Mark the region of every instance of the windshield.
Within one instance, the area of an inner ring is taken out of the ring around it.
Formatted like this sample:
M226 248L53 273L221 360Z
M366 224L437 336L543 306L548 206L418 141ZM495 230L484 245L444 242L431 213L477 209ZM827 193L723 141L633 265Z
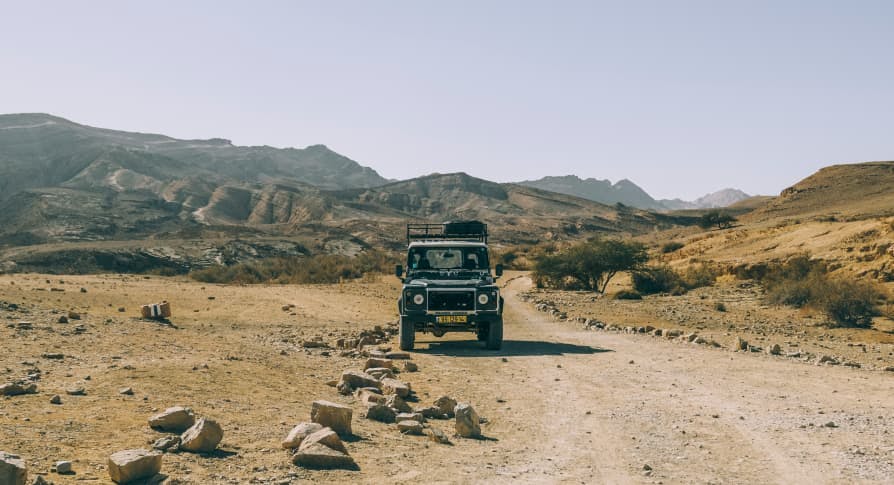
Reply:
M408 268L415 270L453 270L457 269L476 270L487 270L489 266L486 247L417 247L410 249L408 260Z

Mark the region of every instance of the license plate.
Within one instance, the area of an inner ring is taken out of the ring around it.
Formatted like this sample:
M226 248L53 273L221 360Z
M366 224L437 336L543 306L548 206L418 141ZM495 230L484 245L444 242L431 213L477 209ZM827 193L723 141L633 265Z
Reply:
M468 315L442 315L436 317L437 323L468 323Z

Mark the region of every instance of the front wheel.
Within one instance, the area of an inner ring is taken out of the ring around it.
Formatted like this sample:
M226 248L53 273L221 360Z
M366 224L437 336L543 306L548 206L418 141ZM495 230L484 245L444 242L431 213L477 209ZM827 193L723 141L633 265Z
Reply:
M413 322L401 316L400 323L399 332L400 350L407 351L413 350L415 339L415 330Z
M491 350L500 350L502 345L503 335L503 321L501 316L500 318L490 322L486 338L486 349Z

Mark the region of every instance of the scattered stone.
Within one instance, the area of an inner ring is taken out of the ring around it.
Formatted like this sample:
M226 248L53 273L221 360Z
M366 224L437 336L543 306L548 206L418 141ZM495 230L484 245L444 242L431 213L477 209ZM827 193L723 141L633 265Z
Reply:
M134 392L132 388L130 387L126 387L119 390L119 394L124 395L134 395Z
M673 329L665 332L665 334L666 338L670 339L675 338L681 336L683 332L681 330Z
M832 357L828 355L824 355L819 358L817 362L818 364L822 364L827 363L831 365L838 365L839 361L833 357Z
M117 311L121 313L122 313L126 312L126 308L124 307L118 307Z
M27 479L27 470L25 461L16 455L0 451L0 483L14 485L26 485Z
M169 408L164 411L149 418L149 426L154 429L162 431L182 432L192 427L195 423L195 416L192 409L178 406Z
M408 360L411 358L410 354L406 352L396 351L392 351L385 354L388 359L395 360Z
M353 410L350 407L336 403L322 400L312 402L311 417L311 421L330 428L337 433L344 436L352 434L351 423Z
M381 388L381 382L374 377L364 372L352 371L343 372L339 383L337 387L342 394L350 394L356 389L366 387Z
M890 372L894 372L894 366L888 366L884 368L884 371Z
M60 395L55 395L50 399L50 403L56 405L60 405L62 404L62 400Z
M412 412L413 410L409 404L405 400L399 396L393 394L386 397L384 404L400 413Z
M380 380L387 378L394 378L394 373L390 368L386 368L382 367L383 368L373 368L367 369L367 373L377 379Z
M369 406L373 404L385 404L386 400L385 396L380 393L375 391L370 388L362 388L357 390L356 395L357 399L365 406Z
M374 368L385 368L390 370L394 368L393 361L389 359L373 358L371 357L366 360L364 367L364 371Z
M75 386L70 388L66 389L66 394L74 396L82 396L86 395L86 391L84 387L82 386Z
M465 438L478 438L481 436L480 423L480 419L472 406L466 403L461 403L456 406L454 410L455 418L455 424L456 434Z
M837 428L838 426L835 422L831 421L830 421L826 423L822 426L829 428Z
M415 412L422 414L425 418L430 419L449 419L448 415L444 414L437 406L428 406L430 407L416 408Z
M313 423L303 422L294 427L289 433L282 443L282 448L287 449L294 449L299 448L304 439L314 433L325 428L317 423Z
M141 479L153 477L161 471L162 461L162 455L157 452L152 452L142 449L134 449L116 452L109 457L108 464L108 469L111 480L117 483L122 484L127 483Z
M53 485L53 483L52 482L48 482L40 475L37 475L32 483L32 485Z
M396 414L394 410L386 405L381 403L371 403L368 407L364 416L368 419L385 423L393 423L396 419Z
M706 339L700 336L697 336L692 342L695 344L702 345L707 344L708 342Z
M35 394L37 391L37 385L33 383L20 381L5 384L0 387L0 395L5 396L14 396L28 394Z
M205 453L211 452L216 449L223 437L223 431L219 424L215 421L207 418L201 418L190 428L181 435L181 449L192 452Z
M403 421L398 421L397 426L399 431L404 434L419 435L423 434L423 428L422 424L417 421L413 420L405 420Z
M81 315L78 313L73 311L69 311L71 312L68 312L68 318L71 320L79 320L81 319Z
M404 398L410 395L411 388L409 384L392 378L386 378L381 381L382 390L386 394L394 394Z
M288 311L291 310L291 309L290 305L282 305L281 309L284 311Z
M429 440L439 444L450 444L450 440L444 432L439 429L435 428L429 428L425 430L425 434L428 436Z
M749 347L748 342L740 337L737 337L736 343L735 350L740 351L748 351Z
M401 413L396 416L396 419L399 423L400 421L413 420L419 422L420 424L424 423L425 419L422 413L416 412L412 412L410 413Z
M328 348L328 344L326 342L319 340L308 340L302 342L302 347L307 348Z
M434 401L434 405L438 408L441 414L445 416L449 419L454 417L454 411L457 405L457 401L451 397L447 396L442 396Z
M73 473L73 467L72 462L68 461L57 461L55 467L56 473L61 474L69 474Z
M652 331L652 335L657 336L662 336L663 330L659 328L657 328Z
M80 288L80 293L87 293L87 289L83 287Z
M320 444L337 451L347 454L348 452L345 446L339 437L338 434L328 427L325 427L309 435L304 439L299 447L299 451L309 448L316 444Z
M61 324L65 324L69 323L69 320L67 316L63 315L57 319L57 322Z
M777 344L772 344L768 349L768 353L771 355L779 355L783 352L782 351L781 347Z
M353 458L346 454L318 443L316 443L299 451L293 455L292 460L293 464L307 468L316 469L345 469L356 470L357 466Z
M180 448L181 440L180 436L174 435L168 435L170 436L165 436L158 439L152 445L154 449L167 452L175 451Z
M403 365L403 370L407 372L417 372L418 370L418 365L415 363L410 361L406 361Z

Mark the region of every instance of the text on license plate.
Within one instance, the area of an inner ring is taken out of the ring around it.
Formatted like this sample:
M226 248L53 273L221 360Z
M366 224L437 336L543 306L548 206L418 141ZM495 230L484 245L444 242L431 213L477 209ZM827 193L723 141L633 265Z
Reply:
M441 315L436 317L437 323L467 323L468 319L468 315Z

